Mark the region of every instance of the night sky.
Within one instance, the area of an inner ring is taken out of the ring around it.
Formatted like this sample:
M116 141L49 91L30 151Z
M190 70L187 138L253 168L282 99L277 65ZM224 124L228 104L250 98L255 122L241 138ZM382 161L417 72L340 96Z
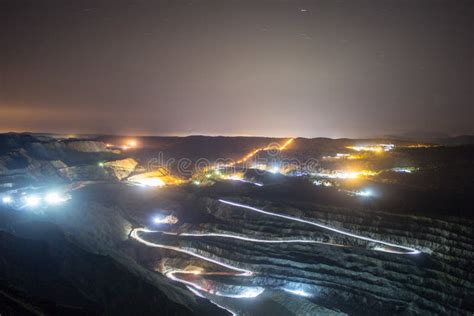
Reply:
M0 0L0 132L17 131L151 135L234 135L359 137L376 136L414 131L437 132L453 134L474 133L474 40L473 35L474 1L451 0L363 1L317 1L228 1L158 1Z

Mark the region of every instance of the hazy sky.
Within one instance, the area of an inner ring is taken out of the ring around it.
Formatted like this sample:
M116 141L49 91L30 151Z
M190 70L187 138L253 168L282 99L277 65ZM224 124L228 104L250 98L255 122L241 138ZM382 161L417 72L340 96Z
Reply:
M473 33L474 1L451 0L343 1L266 1L218 0L214 1L146 0L123 1L37 0L0 0L0 131L29 131L140 134L155 135L217 134L236 135L361 137L416 130L452 133L474 133L474 38Z

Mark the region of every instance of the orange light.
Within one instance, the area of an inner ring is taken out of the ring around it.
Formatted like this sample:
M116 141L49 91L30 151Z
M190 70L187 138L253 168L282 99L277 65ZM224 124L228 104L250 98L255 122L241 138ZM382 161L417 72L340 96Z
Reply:
M252 151L239 160L238 160L234 163L229 164L229 166L232 166L236 164L240 164L245 162L249 160L261 151L263 151L275 149L275 148L271 146L267 146L265 147L259 148ZM287 149L285 148L295 140L292 138L288 140L284 143L284 144L278 147L276 148L281 151Z
M287 146L291 144L294 140L294 138L292 138L290 139L283 144L280 148L280 150L285 150Z

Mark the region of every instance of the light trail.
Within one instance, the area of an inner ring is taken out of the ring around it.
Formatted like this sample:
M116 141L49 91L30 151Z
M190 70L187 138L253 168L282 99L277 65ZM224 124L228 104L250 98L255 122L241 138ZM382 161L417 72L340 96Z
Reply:
M252 276L254 272L231 265L214 259L203 256L191 251L177 247L154 243L147 241L139 236L139 232L150 233L156 233L156 231L152 231L144 228L137 228L132 230L130 236L136 240L148 246L158 248L171 250L189 255L234 271L234 273L223 273L217 272L203 273L199 271L174 270L166 272L165 276L173 280L190 286L198 290L219 296L231 297L236 297L236 295L230 295L221 293L218 291L214 291L211 289L207 289L197 284L176 276L176 274L209 275L226 275L247 277ZM253 297L257 296L263 292L263 288L259 291L253 292L253 296L238 296L241 297Z
M282 151L286 149L294 140L294 138L292 138L287 141L281 146L280 146L279 150Z
M284 144L279 146L276 149L275 147L271 145L264 147L256 149L251 152L239 160L235 162L228 164L228 166L234 166L234 165L243 163L247 161L253 157L258 153L262 151L272 150L277 149L281 151L285 150L294 140L294 138L289 138Z
M262 239L222 233L180 233L161 231L156 231L143 228L136 228L131 231L130 236L139 242L151 247L166 249L189 255L225 268L234 272L204 272L197 270L192 271L173 269L164 273L166 277L178 282L185 284L195 294L201 296L198 291L206 292L213 295L236 298L249 298L259 296L264 290L264 288L258 287L246 289L237 294L223 293L208 287L204 287L196 283L189 280L189 276L197 276L201 277L210 275L233 276L237 276L248 277L254 275L254 272L214 259L199 254L183 248L156 243L145 240L140 235L140 233L158 233L168 235L190 237L213 237L234 239L251 242L262 243L301 243L328 244L333 246L348 247L344 245L328 243L314 240L302 239ZM219 202L229 205L254 211L263 214L273 216L311 225L351 237L372 242L392 248L404 250L386 249L382 247L375 247L374 250L388 253L403 254L420 254L419 250L375 239L354 234L315 222L262 210L254 207L221 199L219 199ZM311 294L301 291L287 290L294 294L306 296Z
M201 259L221 266L239 272L238 276L249 276L253 275L253 272L249 270L239 268L219 261L214 259L208 258L188 250L177 247L165 245L149 242L139 236L139 232L150 233L157 233L154 231L142 228L136 228L132 230L130 235L131 237L148 246L172 250L190 255Z
M290 216L275 213L262 210L257 208L242 204L224 200L223 199L219 199L220 202L226 204L254 211L259 213L282 218L311 225L331 231L355 238L380 244L394 248L403 249L404 251L388 250L378 247L374 250L390 253L403 254L417 254L421 253L420 251L409 247L398 245L391 243L367 237L358 235L344 231L328 226L314 222Z
M163 234L168 235L178 236L193 237L218 237L234 239L245 241L260 243L308 243L325 244L335 246L345 247L345 245L324 242L315 240L305 239L263 239L251 238L238 235L217 233L177 233L162 231L154 231L154 232Z
M245 183L251 184L257 186L262 187L263 185L262 183L254 182L243 179L231 178L228 179L234 181L239 181Z

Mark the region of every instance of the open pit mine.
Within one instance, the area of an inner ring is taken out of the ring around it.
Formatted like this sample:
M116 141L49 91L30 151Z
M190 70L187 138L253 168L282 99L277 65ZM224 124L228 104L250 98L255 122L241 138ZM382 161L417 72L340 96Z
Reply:
M472 315L474 311L474 216L472 205L474 186L474 144L447 139L425 144L416 140L228 137L127 137L93 136L73 138L57 135L15 134L0 134L0 315L309 315Z

